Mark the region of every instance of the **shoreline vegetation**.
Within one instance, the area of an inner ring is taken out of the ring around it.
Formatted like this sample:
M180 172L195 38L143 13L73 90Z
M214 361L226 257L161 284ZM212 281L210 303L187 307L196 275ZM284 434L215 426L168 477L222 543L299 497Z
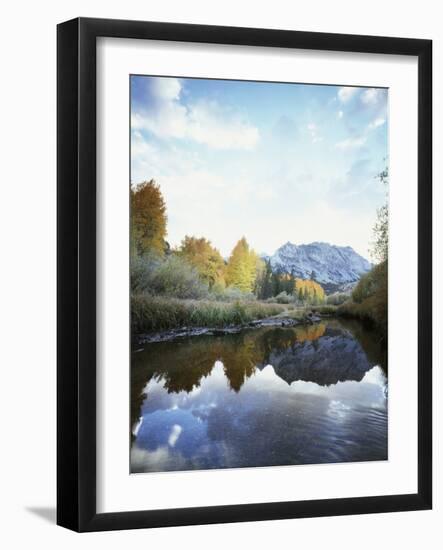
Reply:
M174 316L179 308L188 308L189 315L185 317L185 321L180 325L175 322L171 324L166 329L164 323L158 323L159 330L142 331L135 335L135 341L139 344L168 341L202 335L221 336L227 334L235 334L245 330L267 327L293 327L301 325L313 325L322 321L322 316L312 311L282 309L271 304L265 304L269 307L261 308L262 304L224 304L220 311L216 307L214 315L214 302L208 302L204 304L181 301L178 307L173 307L172 312ZM211 315L206 318L199 312L194 317L195 309L202 306L207 307ZM280 312L275 314L275 310Z
M337 308L336 314L341 317L358 319L373 326L377 330L384 341L387 341L388 325L388 262L385 260L373 268L367 275L363 276L353 291L349 299L339 306Z
M316 281L314 271L309 279L299 279L292 274L273 271L269 260L265 261L250 247L244 236L238 241L228 259L224 259L216 248L204 237L185 236L180 246L172 250L166 239L167 229L166 206L158 185L152 180L131 188L131 329L134 341L160 341L172 334L206 334L211 330L220 333L260 326L265 322L283 326L318 322L322 316L339 316L358 319L373 326L385 341L387 333L387 209L378 211L378 221L374 229L375 241L374 247L381 261L357 283L351 293L337 293L327 296L322 286Z

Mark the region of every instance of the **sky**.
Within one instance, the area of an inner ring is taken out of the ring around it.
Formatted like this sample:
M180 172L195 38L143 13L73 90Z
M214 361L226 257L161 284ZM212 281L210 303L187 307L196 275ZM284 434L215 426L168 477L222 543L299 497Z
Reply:
M385 203L387 190L375 176L388 165L388 89L373 88L162 77L131 76L131 185L153 179L159 184L167 206L167 240L172 247L179 246L185 235L205 237L227 258L238 240L244 235L256 252L269 255L286 242L305 244L317 241L352 247L367 259L377 209Z

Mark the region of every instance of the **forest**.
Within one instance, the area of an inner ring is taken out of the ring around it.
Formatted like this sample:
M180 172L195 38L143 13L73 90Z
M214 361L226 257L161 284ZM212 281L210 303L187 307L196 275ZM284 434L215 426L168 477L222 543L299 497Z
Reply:
M223 258L218 249L204 236L185 235L178 247L171 247L167 240L167 207L159 186L153 179L131 187L131 315L133 332L138 333L187 326L222 326L235 325L280 314L313 308L370 321L386 333L387 329L387 205L378 211L374 232L373 252L379 261L372 271L362 278L351 295L336 295L327 297L323 288L315 279L314 271L309 279L300 279L289 273L280 273L273 271L269 260L262 259L251 247L244 236L239 236L228 258ZM387 183L387 171L379 176L383 183Z
M281 303L298 302L302 304L318 305L325 302L325 294L323 289L316 281L297 279L291 274L273 273L270 262L261 259L248 243L245 237L241 237L233 248L227 261L206 237L185 236L178 248L172 250L166 239L167 231L167 221L166 206L159 187L153 180L143 183L131 190L131 248L133 284L133 291L140 291L172 297L197 299L210 296L219 300L245 299L274 300Z

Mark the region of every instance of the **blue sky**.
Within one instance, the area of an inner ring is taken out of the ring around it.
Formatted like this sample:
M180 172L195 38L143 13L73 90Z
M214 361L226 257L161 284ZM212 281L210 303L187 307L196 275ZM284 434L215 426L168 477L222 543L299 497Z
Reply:
M178 246L185 235L206 236L226 257L243 235L257 252L271 254L288 240L297 244L321 241L350 246L367 258L376 211L386 200L386 190L375 176L386 166L388 154L387 104L389 92L384 89L296 84L136 76L131 76L131 184L155 178L166 200L168 219L168 240L172 246Z

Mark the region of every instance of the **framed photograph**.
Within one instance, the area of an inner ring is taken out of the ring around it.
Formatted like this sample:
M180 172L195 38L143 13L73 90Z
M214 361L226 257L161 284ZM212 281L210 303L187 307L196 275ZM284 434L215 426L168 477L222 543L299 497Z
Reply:
M58 25L58 524L77 531L90 531L430 509L432 505L432 233L432 43L428 40L81 18Z

